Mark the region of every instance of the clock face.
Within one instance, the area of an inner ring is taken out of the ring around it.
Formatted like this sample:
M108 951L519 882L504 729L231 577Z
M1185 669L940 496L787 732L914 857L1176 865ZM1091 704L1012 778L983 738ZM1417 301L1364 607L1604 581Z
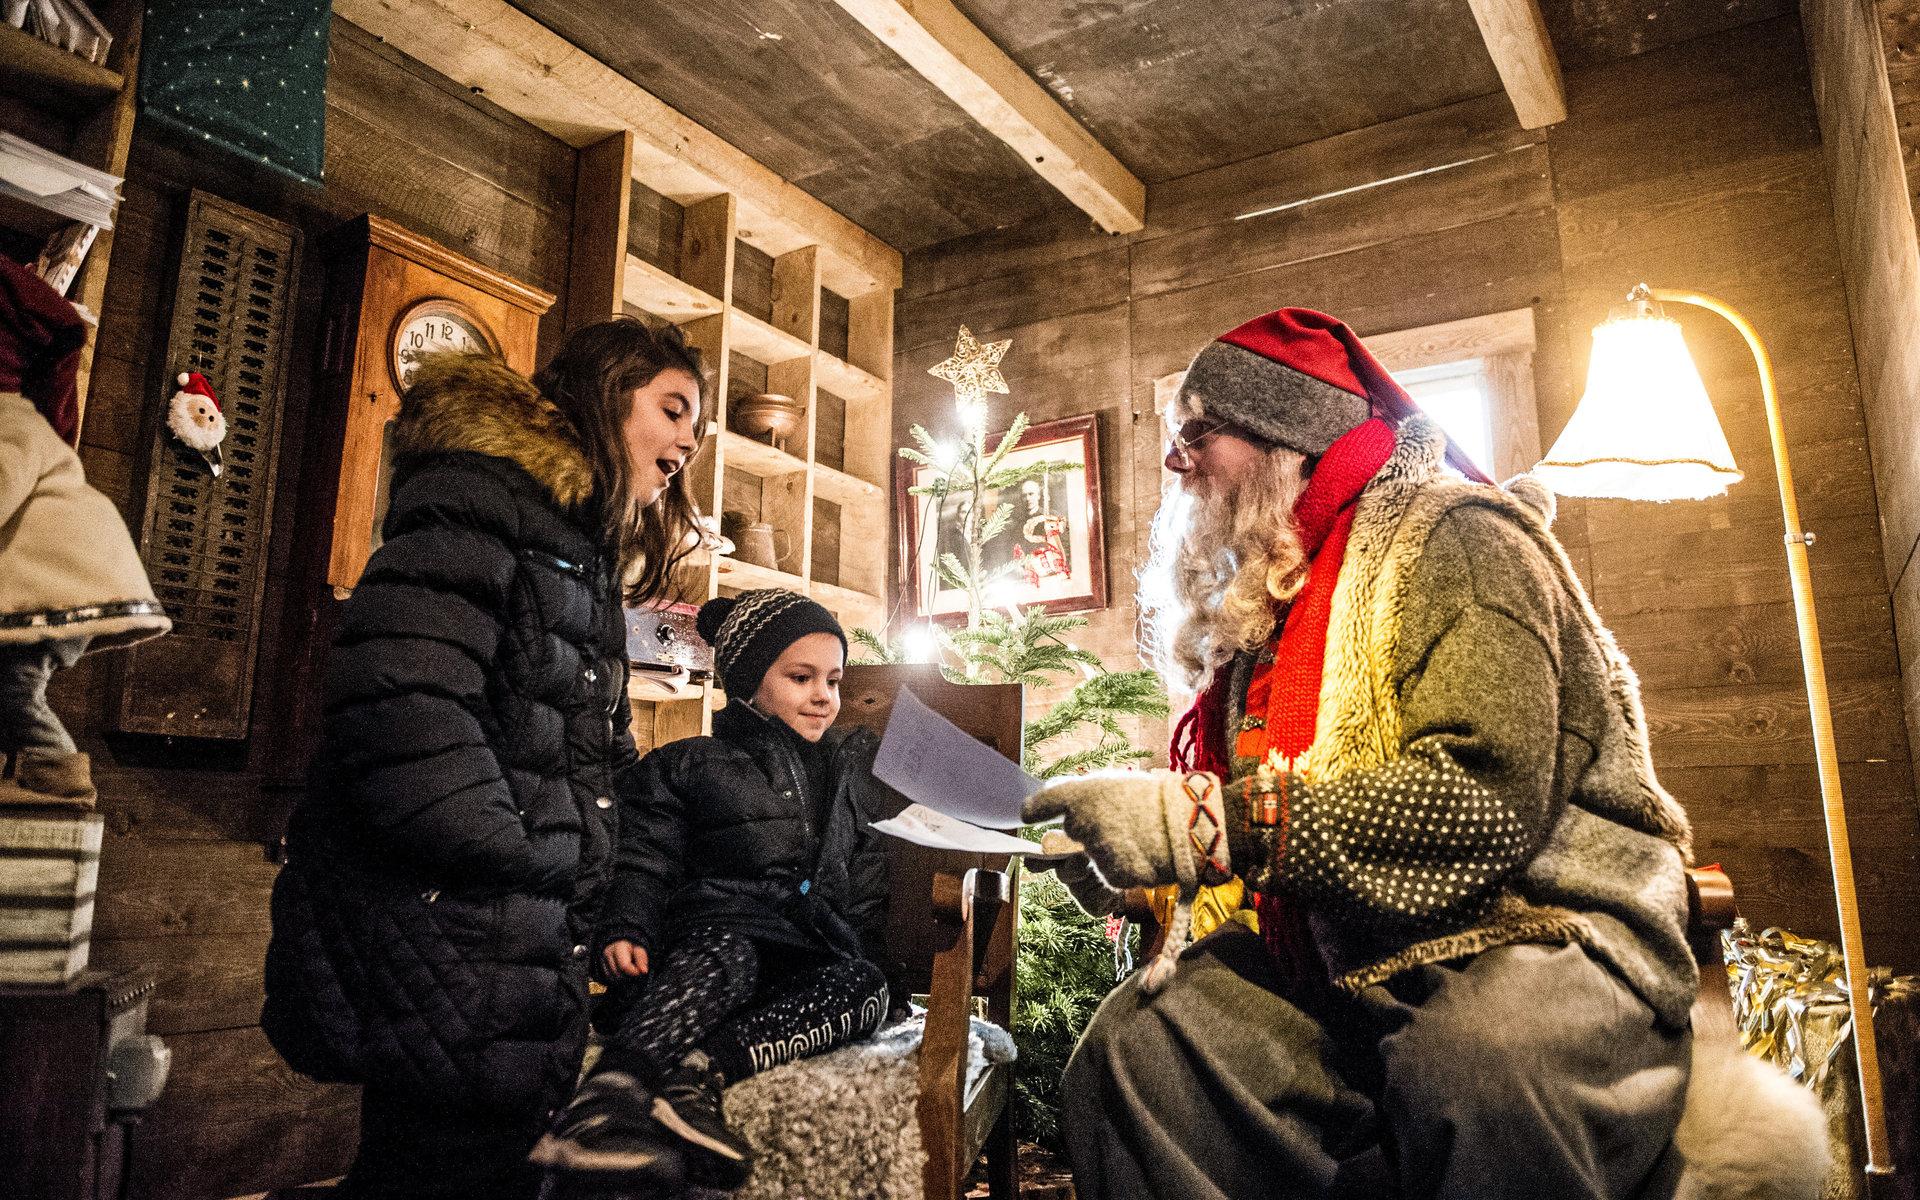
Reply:
M410 383L420 356L437 351L499 353L499 343L482 319L467 306L449 299L429 298L404 309L396 322L390 349L390 368L396 383L403 391Z

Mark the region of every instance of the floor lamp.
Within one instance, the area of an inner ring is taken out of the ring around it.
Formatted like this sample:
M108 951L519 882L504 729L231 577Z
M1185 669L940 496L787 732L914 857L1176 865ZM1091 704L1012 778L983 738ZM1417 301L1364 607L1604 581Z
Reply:
M1801 528L1770 359L1752 326L1730 306L1708 295L1638 285L1594 332L1587 388L1570 422L1535 472L1552 490L1564 495L1653 500L1698 499L1717 495L1742 478L1677 323L1663 313L1659 302L1693 304L1721 315L1741 332L1757 363L1783 510L1786 552L1815 745L1858 1066L1869 1175L1889 1175L1891 1168L1851 855L1808 562L1814 536Z

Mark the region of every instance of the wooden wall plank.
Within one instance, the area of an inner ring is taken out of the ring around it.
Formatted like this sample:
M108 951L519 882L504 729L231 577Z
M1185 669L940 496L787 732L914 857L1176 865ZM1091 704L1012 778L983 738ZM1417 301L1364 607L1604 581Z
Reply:
M1861 386L1861 401L1873 449L1872 470L1882 515L1883 550L1900 642L1910 740L1920 751L1920 675L1912 648L1920 643L1920 578L1912 567L1920 544L1920 374L1920 246L1916 240L1913 196L1920 185L1920 165L1913 153L1912 115L1920 96L1913 32L1916 15L1911 5L1885 2L1805 5L1807 53L1826 169L1833 182L1833 217Z
M1139 241L1142 235L1110 235L1089 224L1082 213L1067 212L942 241L908 257L900 295L901 300L943 292L962 286L977 285L1023 269L1058 263Z
M166 1195L208 1200L263 1190L262 1181L279 1177L315 1181L342 1174L352 1157L357 1127L357 1088L313 1083L287 1069L256 1028L170 1036L174 1064L168 1086L143 1122L131 1185L134 1196Z
M1713 684L1803 686L1804 677L1791 603L1779 603L1615 614L1608 622L1646 688L1655 689ZM1832 681L1883 678L1895 653L1889 601L1884 594L1873 592L1856 596L1822 596L1818 604L1827 676Z
M1284 303L1337 311L1363 335L1374 330L1399 330L1490 312L1525 307L1554 286L1559 253L1557 230L1550 210L1508 216L1215 281L1184 291L1139 298L1135 303L1136 340L1134 346L1136 378L1155 378L1183 368L1195 352L1219 333ZM1428 281L1437 291L1408 289L1408 279Z
M1781 685L1704 686L1673 689L1647 689L1643 694L1656 763L1669 766L1738 766L1813 762L1813 747L1804 682ZM1882 676L1875 678L1830 681L1831 704L1838 755L1845 761L1908 758L1898 679Z
M1735 528L1658 536L1608 533L1592 545L1593 597L1605 614L1742 606L1790 599L1779 527L1750 522ZM1817 598L1885 594L1884 580L1877 574L1880 562L1878 531L1870 520L1858 519L1828 524L1821 532L1812 566Z
M1838 934L1817 774L1810 763L1743 767L1672 767L1661 770L1662 784L1686 805L1694 824L1696 861L1723 864L1735 881L1740 910L1759 929L1777 925L1832 941ZM1869 962L1898 962L1920 910L1910 882L1920 865L1906 762L1884 760L1840 764L1841 782L1848 802L1849 824Z
M1059 263L1043 263L1024 270L926 298L902 298L896 306L895 324L897 349L908 350L944 343L950 351L958 325L964 323L974 330L1000 328L1072 313L1103 309L1128 297L1129 259L1125 246Z
M1516 129L1505 96L1495 93L1280 150L1156 185L1150 197L1147 238L1227 222L1243 213L1295 203L1357 187L1365 187L1544 141L1541 132Z
M1232 275L1245 274L1515 214L1551 208L1553 198L1547 150L1536 143L1455 167L1265 215L1219 223L1140 243L1133 249L1133 288L1137 297L1182 290Z
M1623 60L1569 79L1568 101L1571 113L1607 114L1602 121L1566 121L1548 131L1549 144L1556 148L1555 183L1563 202L1638 183L1668 179L1683 185L1691 173L1719 163L1818 147L1820 139L1808 84L1805 52L1798 21L1776 20L1748 26L1727 36L1676 46L1660 53ZM1756 72L1754 63L1772 63L1774 71ZM1765 110L1770 119L1757 122L1753 114Z
M256 934L270 928L267 901L279 868L269 861L261 846L243 843L135 839L114 839L103 848L94 931L99 938L153 938L216 935Z
M181 938L121 938L95 939L92 952L95 964L104 967L147 965L155 971L157 984L149 1006L148 1032L164 1036L244 1028L259 1025L263 993L263 967L268 935L265 929L243 934L221 934Z
M627 236L629 252L672 275L678 275L680 267L679 254L684 217L684 207L635 180L631 188Z
M774 258L748 243L740 242L736 245L733 267L733 289L732 300L735 306L764 321L771 321L773 309L772 293L774 284Z

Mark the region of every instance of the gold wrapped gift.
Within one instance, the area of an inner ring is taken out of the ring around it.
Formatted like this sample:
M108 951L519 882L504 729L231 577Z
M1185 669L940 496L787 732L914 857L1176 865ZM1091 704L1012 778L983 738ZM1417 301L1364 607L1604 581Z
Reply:
M1776 1064L1819 1096L1827 1118L1835 1161L1822 1200L1853 1200L1863 1194L1861 1181L1865 1155L1860 1123L1860 1095L1842 958L1838 945L1771 927L1755 936L1743 919L1721 935L1737 1024L1746 1049ZM1920 978L1874 969L1869 981L1894 1161L1901 1173L1910 1173L1913 1161L1916 1032L1920 1030Z

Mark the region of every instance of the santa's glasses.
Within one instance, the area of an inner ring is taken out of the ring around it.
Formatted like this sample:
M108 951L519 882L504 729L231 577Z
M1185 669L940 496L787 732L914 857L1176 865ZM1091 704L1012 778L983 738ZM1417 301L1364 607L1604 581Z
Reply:
M1167 455L1183 466L1192 466L1191 452L1213 437L1231 429L1230 424L1223 420L1195 416L1174 427L1169 421L1167 448Z

